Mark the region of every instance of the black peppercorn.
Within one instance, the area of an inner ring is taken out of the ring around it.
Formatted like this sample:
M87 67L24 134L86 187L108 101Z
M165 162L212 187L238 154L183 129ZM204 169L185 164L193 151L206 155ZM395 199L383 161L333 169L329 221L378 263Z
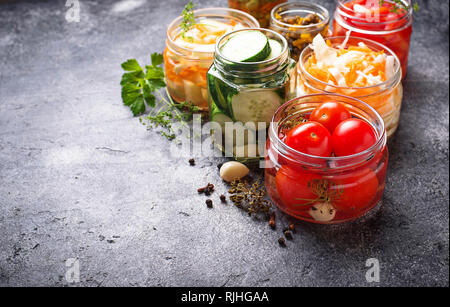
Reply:
M281 244L279 245L285 247L286 246L286 242L285 238L282 237L278 239L278 243Z
M213 207L213 203L211 199L207 199L206 202L206 204L208 208L212 208Z
M289 240L292 240L293 238L292 232L288 230L284 231L284 233L285 237Z
M189 164L192 166L196 165L195 164L195 160L192 158L190 159L189 160Z
M220 199L222 203L226 203L226 196L222 194L221 196L220 194Z

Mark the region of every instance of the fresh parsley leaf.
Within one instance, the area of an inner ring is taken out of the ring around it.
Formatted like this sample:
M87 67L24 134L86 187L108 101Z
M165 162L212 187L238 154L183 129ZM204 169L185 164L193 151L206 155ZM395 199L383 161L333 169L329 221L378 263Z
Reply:
M153 53L151 56L151 60L152 66L156 67L162 64L163 62L163 55L158 53Z
M133 104L130 105L130 108L132 112L135 116L140 114L144 113L146 108L143 97L142 96L138 96L140 97L137 97Z
M145 78L145 73L144 75L143 71L137 71L135 72L123 73L122 79L120 84L123 86L126 84L136 84L138 83Z
M156 102L156 98L152 93L153 91L151 87L147 82L143 87L143 96L145 101L147 105L151 107L155 107Z
M142 71L142 69L140 65L139 64L136 59L129 59L121 65L124 70L127 71L132 71L130 72L138 71Z
M146 66L147 70L146 77L146 79L155 80L164 80L164 72L161 67Z

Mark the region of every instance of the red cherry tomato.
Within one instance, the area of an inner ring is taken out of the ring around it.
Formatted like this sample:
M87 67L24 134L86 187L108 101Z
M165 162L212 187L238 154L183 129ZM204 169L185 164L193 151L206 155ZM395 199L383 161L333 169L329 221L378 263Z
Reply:
M289 131L285 139L285 143L290 147L296 150L309 155L328 157L331 156L332 149L331 144L331 134L322 124L315 122L309 122L303 123L298 125Z
M332 189L337 193L333 193L338 195L334 201L332 201L333 206L339 211L343 211L348 213L358 211L368 206L376 195L379 184L376 174L369 167L355 172L344 175L338 175L333 177L332 181L336 184Z
M278 194L282 202L288 209L301 211L304 210L308 210L315 203L313 202L317 197L317 195L313 194L311 190L308 186L313 180L322 178L319 175L312 173L291 168L290 166L284 165L278 171L275 178L275 183Z
M351 114L343 104L338 102L325 102L316 107L310 116L310 121L313 121L321 123L324 126L332 133L339 123L347 119L351 118Z
M373 127L363 120L352 118L344 121L339 124L334 131L332 137L332 142L333 150L336 156L349 156L363 151L369 148L377 142L377 135Z

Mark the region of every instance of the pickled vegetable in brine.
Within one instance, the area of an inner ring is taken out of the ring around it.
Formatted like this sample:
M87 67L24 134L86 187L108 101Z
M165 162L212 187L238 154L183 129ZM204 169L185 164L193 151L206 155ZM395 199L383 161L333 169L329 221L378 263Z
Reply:
M276 5L287 2L287 0L229 0L229 7L235 9L241 10L250 14L255 17L263 28L269 27L270 22L270 15L271 11Z
M207 72L212 63L215 44L218 38L225 34L239 29L248 28L248 26L234 19L230 19L211 17L199 17L189 29L182 31L181 28L174 32L171 43L175 48L166 47L164 54L167 88L170 94L177 102L184 102L191 103L199 107L203 110L207 110L208 106L208 96L206 78Z

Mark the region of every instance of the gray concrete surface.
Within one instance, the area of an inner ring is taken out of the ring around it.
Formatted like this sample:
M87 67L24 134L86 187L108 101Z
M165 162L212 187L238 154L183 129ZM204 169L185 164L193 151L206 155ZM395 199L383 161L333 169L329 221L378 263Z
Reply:
M253 220L231 205L216 204L214 209L205 208L203 196L197 196L196 188L208 182L216 183L217 189L214 199L227 188L219 180L216 164L221 158L198 157L196 167L190 167L186 157L170 157L168 142L155 132L147 132L122 104L120 97L121 61L134 57L147 62L151 52L163 50L166 25L181 11L185 1L130 1L141 5L131 10L121 10L116 1L81 0L81 23L67 23L65 1L1 1L0 9L0 286L65 286L66 259L79 258L81 281L74 286L421 286L448 286L449 276L449 30L448 1L420 1L421 11L416 15L400 127L390 146L390 167L383 208L373 218L345 225L329 227L299 223L294 240L284 249L276 243L281 231L272 231L265 222ZM367 258L378 258L381 264L381 284L368 284L365 279ZM225 0L197 1L199 7L228 5ZM333 11L334 1L319 1ZM286 217L278 214L278 224L286 223Z

